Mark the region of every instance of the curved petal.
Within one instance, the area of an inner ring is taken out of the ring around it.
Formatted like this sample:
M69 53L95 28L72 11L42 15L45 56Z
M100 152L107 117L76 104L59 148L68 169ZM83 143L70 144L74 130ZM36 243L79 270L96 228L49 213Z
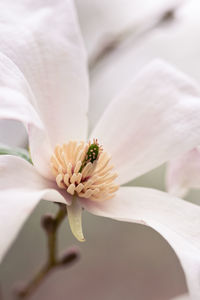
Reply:
M200 188L200 151L197 147L181 156L176 159L172 160L168 163L166 177L166 183L167 189L169 193L183 198L190 188Z
M50 181L45 179L36 172L31 164L20 158L12 156L0 156L0 226L1 230L0 239L0 261L2 259L8 249L26 220L40 200L43 198L47 200L59 202L66 204L66 201L59 192L54 189L54 184Z
M119 182L123 184L135 178L160 165L170 159L195 147L200 141L200 92L193 83L185 76L164 62L157 61L150 64L144 71L139 74L128 88L118 98L111 102L93 132L91 136L99 138L105 149L112 154L113 161L119 174Z
M88 76L86 66L86 56L72 0L45 1L39 0L37 1L19 1L15 3L12 1L4 1L0 3L0 46L1 52L11 59L20 70L29 83L35 98L31 100L39 114L48 132L51 143L54 148L56 143L63 143L71 139L85 139L87 135L87 115L86 117L88 102Z
M179 258L185 273L192 299L199 299L200 295L200 221L200 207L180 199L173 197L166 193L152 189L135 187L121 187L116 197L102 203L95 203L91 201L82 200L83 206L89 211L94 214L111 218L121 221L135 222L145 224L151 227L160 233L169 243L175 251Z
M77 240L81 242L85 241L85 239L82 230L82 208L79 201L74 197L70 206L67 206L68 219L71 230L73 234L77 239Z
M34 99L32 92L27 82L18 68L13 64L11 60L4 55L0 53L0 71L1 69L0 78L0 119L13 119L22 122L25 126L29 136L30 149L31 153L32 160L34 164L40 173L47 177L51 178L51 174L49 166L50 158L52 151L48 138L47 134L41 121L33 106L31 105L30 101Z

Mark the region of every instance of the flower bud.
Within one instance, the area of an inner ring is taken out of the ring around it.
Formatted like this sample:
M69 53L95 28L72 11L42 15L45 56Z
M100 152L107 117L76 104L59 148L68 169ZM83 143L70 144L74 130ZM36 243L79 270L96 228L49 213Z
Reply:
M66 252L64 252L60 260L60 265L64 265L62 266L68 265L77 261L80 257L80 252L78 247L74 246L72 247L67 249Z
M44 214L46 215L42 216L41 220L41 224L45 231L49 232L53 232L55 228L55 224L54 217L50 214Z
M17 282L14 286L13 289L14 295L18 296L17 297L17 299L20 298L18 299L25 297L26 295L26 283L22 281L21 282Z

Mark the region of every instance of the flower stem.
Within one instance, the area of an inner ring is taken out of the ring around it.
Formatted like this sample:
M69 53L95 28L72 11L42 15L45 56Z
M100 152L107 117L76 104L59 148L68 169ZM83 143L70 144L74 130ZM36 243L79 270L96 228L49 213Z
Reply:
M65 256L60 259L57 258L57 232L62 222L66 216L67 212L66 205L59 204L59 208L58 212L55 217L49 215L43 216L42 221L42 225L45 230L47 236L48 246L48 258L46 263L41 269L26 286L19 289L17 293L18 299L24 299L29 297L42 283L50 272L57 267L63 265L68 265L78 257L76 249L71 250L66 253Z
M47 230L48 244L48 251L49 255L48 264L53 267L57 265L57 231L60 225L64 219L67 214L67 212L66 205L59 204L59 210L57 214L53 220L52 219L53 223L52 230Z
M39 287L50 271L53 267L52 265L48 264L46 265L45 265L27 285L28 286L23 287L19 290L17 294L18 298L19 299L23 299L27 298Z

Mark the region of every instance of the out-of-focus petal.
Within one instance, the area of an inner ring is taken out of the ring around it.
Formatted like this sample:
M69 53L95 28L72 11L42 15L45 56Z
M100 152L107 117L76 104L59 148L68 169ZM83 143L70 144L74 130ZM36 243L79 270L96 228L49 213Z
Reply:
M169 300L192 300L192 298L187 294L185 294L171 299Z
M12 156L0 156L0 225L1 229L0 242L0 261L3 257L13 241L16 237L20 229L37 204L42 198L51 201L61 202L66 204L67 202L59 192L54 189L54 183L45 179L37 173L32 165L20 158Z
M200 295L200 221L200 207L193 204L172 196L166 193L152 189L135 187L121 187L116 197L107 201L101 203L97 203L90 201L82 200L83 206L89 211L94 214L111 218L122 221L142 223L153 228L161 234L165 238L175 251L181 263L185 273L190 293L193 300L199 299Z
M197 147L176 159L172 160L168 163L166 177L166 184L168 192L176 196L183 197L187 193L190 188L200 188L200 151Z
M137 33L147 28L151 29L152 25L156 23L158 18L162 16L164 12L177 7L179 3L185 0L152 0L148 1L144 0L108 0L92 0L94 1L86 0L85 1L79 0L75 0L76 5L77 7L84 38L90 56L98 51L106 41L106 38L112 37L131 25L132 29L132 36L137 35ZM132 50L135 47L130 42ZM109 57L111 61L114 57ZM106 63L110 60L107 58Z
M71 139L85 139L87 135L88 83L88 77L86 63L86 56L74 7L73 1L69 0L61 1L38 1L33 0L29 1L2 1L0 4L0 46L1 52L11 59L21 71L28 82L34 95L31 100L39 114L48 132L51 143L53 147L58 143L63 143Z
M13 64L11 60L4 55L0 53L0 119L11 119L16 120L22 122L25 126L29 136L30 149L31 153L31 157L34 164L38 171L46 177L51 178L51 175L49 166L50 158L52 151L46 131L37 113L34 108L30 102L34 97L28 83L18 68Z
M167 64L160 61L155 61L136 77L132 84L116 99L112 101L93 131L90 137L98 137L103 146L106 150L111 153L114 164L119 174L119 182L123 184L139 176L160 165L166 161L195 147L200 141L200 92L193 82L183 74Z
M190 296L187 294L185 294L171 299L169 300L192 300Z

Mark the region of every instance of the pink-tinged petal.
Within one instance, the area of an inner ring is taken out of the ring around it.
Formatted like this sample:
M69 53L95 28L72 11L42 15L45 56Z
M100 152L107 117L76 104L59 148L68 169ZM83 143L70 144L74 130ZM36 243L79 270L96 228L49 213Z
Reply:
M35 166L41 174L48 178L51 178L51 174L49 164L51 155L53 151L48 140L47 133L37 113L34 108L30 103L32 99L34 99L33 95L28 83L18 68L13 64L11 60L4 55L0 53L0 119L11 119L19 121L24 124L29 136L29 139L31 155L32 160Z
M172 160L168 163L166 177L166 183L167 189L169 193L183 198L190 188L200 188L200 151L197 147L181 156L176 159Z
M20 229L37 204L42 198L46 200L60 202L66 204L68 199L64 199L60 193L54 189L54 184L37 173L32 165L20 158L12 156L0 156L0 226L1 230L0 239L0 260L1 260L17 235Z
M104 148L112 155L114 165L119 173L119 182L123 184L135 178L160 165L166 161L193 148L200 143L200 92L193 82L183 74L164 62L159 61L155 61L143 70L135 79L132 83L118 98L111 102L90 137L98 137Z
M57 143L63 143L71 139L85 139L87 135L87 118L88 94L88 76L87 71L86 56L74 7L72 0L60 0L56 1L20 1L15 3L7 1L0 3L0 46L1 52L11 59L21 71L28 82L35 98L31 100L39 114L47 130L51 143L54 148Z
M181 263L185 273L190 293L193 300L196 300L200 298L200 218L200 207L181 199L169 195L169 194L156 190L146 188L132 187L121 187L115 198L109 200L102 203L97 203L90 201L82 200L83 206L90 212L97 215L103 216L122 221L142 223L153 228L165 238L175 251Z

